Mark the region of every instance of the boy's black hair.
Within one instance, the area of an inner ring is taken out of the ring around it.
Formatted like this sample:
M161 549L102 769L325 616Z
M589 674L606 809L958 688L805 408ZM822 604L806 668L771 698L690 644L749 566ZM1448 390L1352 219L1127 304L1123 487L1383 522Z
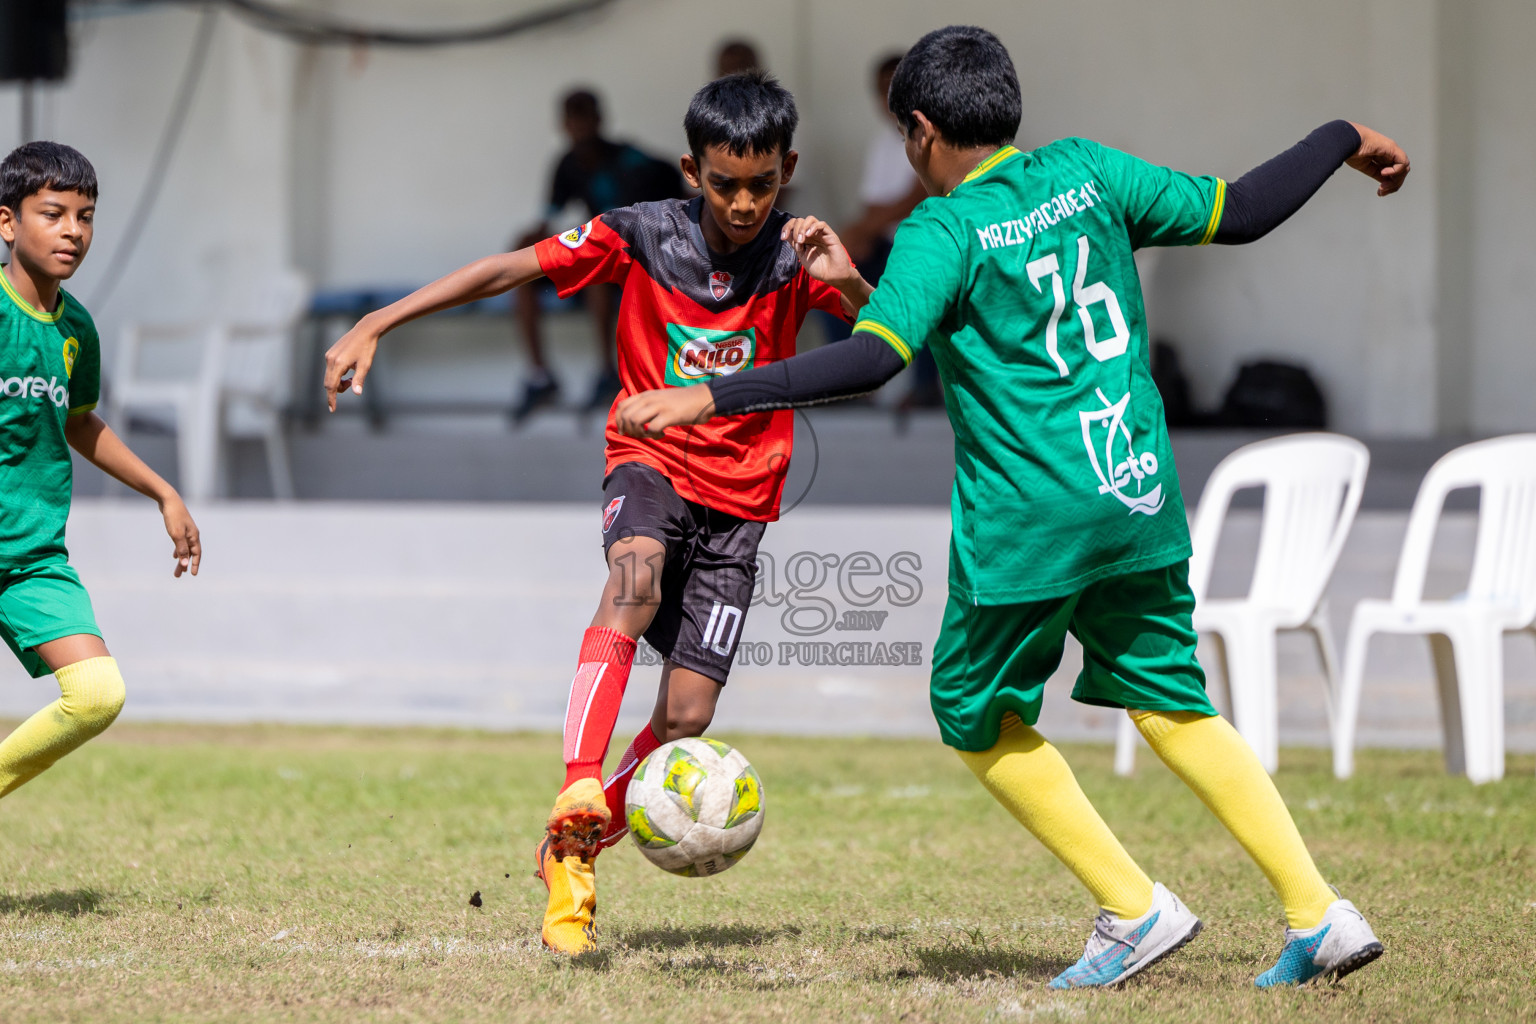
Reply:
M98 196L98 184L94 167L80 152L64 144L46 141L33 141L11 151L0 164L0 205L11 209L14 214L19 214L22 201L27 197L45 190L78 192L93 200Z
M782 156L791 151L794 132L798 125L798 112L792 95L771 75L758 69L725 76L708 83L693 96L683 121L691 153L699 161L708 146L721 146L735 156L778 153Z
M1003 44L990 32L975 26L949 26L926 34L904 56L893 77L888 98L889 108L907 134L917 127L912 111L921 111L950 144L958 148L997 147L1013 142L1022 117L1021 92L1013 62Z

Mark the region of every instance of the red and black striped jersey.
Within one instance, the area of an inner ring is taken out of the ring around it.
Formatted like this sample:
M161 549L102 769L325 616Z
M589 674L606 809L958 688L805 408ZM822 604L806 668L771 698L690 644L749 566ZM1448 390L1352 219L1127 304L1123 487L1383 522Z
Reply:
M642 462L664 474L683 498L748 520L776 520L793 442L793 412L777 411L670 429L660 440L628 438L614 428L614 410L625 397L650 389L692 385L793 356L801 323L812 308L844 315L838 290L809 276L780 234L788 215L775 209L753 242L728 255L710 251L701 232L702 198L640 204L610 211L573 230L536 243L539 264L563 297L589 285L609 282L623 285L617 325L618 370L623 387L607 419L606 473L623 463Z

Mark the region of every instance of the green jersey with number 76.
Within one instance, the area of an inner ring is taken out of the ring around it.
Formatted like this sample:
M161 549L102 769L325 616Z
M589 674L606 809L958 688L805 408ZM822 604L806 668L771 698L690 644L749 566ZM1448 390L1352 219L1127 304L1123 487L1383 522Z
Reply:
M1208 244L1221 220L1225 182L1176 172L1088 140L1071 138L1026 153L1007 145L985 160L946 196L927 198L898 230L886 270L855 328L882 337L908 361L917 347L929 346L938 364L956 440L956 476L952 494L951 595L978 606L1027 602L1074 593L1098 579L1167 566L1190 557L1189 534L1161 403L1150 374L1144 308L1133 252L1143 246Z

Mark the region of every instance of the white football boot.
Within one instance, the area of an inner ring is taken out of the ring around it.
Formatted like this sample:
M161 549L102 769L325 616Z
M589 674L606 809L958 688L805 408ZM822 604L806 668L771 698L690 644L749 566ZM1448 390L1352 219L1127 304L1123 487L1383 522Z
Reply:
M1320 976L1329 975L1337 979L1371 963L1383 954L1384 948L1362 915L1349 900L1339 899L1330 904L1319 925L1305 930L1286 929L1285 944L1276 964L1254 981L1258 987L1304 984Z
M1121 919L1104 910L1099 913L1081 959L1050 982L1050 988L1057 989L1114 985L1120 982L1185 945L1198 934L1202 926L1198 918L1160 883L1155 883L1152 906L1146 914L1134 919Z

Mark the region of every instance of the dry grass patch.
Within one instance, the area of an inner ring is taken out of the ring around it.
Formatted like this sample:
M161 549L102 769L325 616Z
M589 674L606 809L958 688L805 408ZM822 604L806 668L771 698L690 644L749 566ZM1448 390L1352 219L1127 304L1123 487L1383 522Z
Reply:
M1127 781L1111 776L1107 746L1066 749L1085 786L1136 857L1202 915L1208 929L1185 951L1117 992L1055 994L1044 983L1080 953L1093 910L1074 880L993 804L949 751L921 741L736 738L764 775L770 817L761 842L737 870L707 881L673 879L624 846L600 859L602 952L571 963L551 957L537 943L543 889L531 876L531 845L560 775L557 737L432 731L121 725L0 805L0 1021L626 1021L1074 1021L1531 1019L1536 1000L1536 757L1512 757L1507 781L1480 788L1443 776L1435 753L1364 753L1356 780L1333 782L1323 752L1287 751L1279 782L1327 875L1367 911L1389 950L1384 960L1334 987L1259 993L1250 984L1280 948L1280 913L1261 876L1191 794L1156 764Z

